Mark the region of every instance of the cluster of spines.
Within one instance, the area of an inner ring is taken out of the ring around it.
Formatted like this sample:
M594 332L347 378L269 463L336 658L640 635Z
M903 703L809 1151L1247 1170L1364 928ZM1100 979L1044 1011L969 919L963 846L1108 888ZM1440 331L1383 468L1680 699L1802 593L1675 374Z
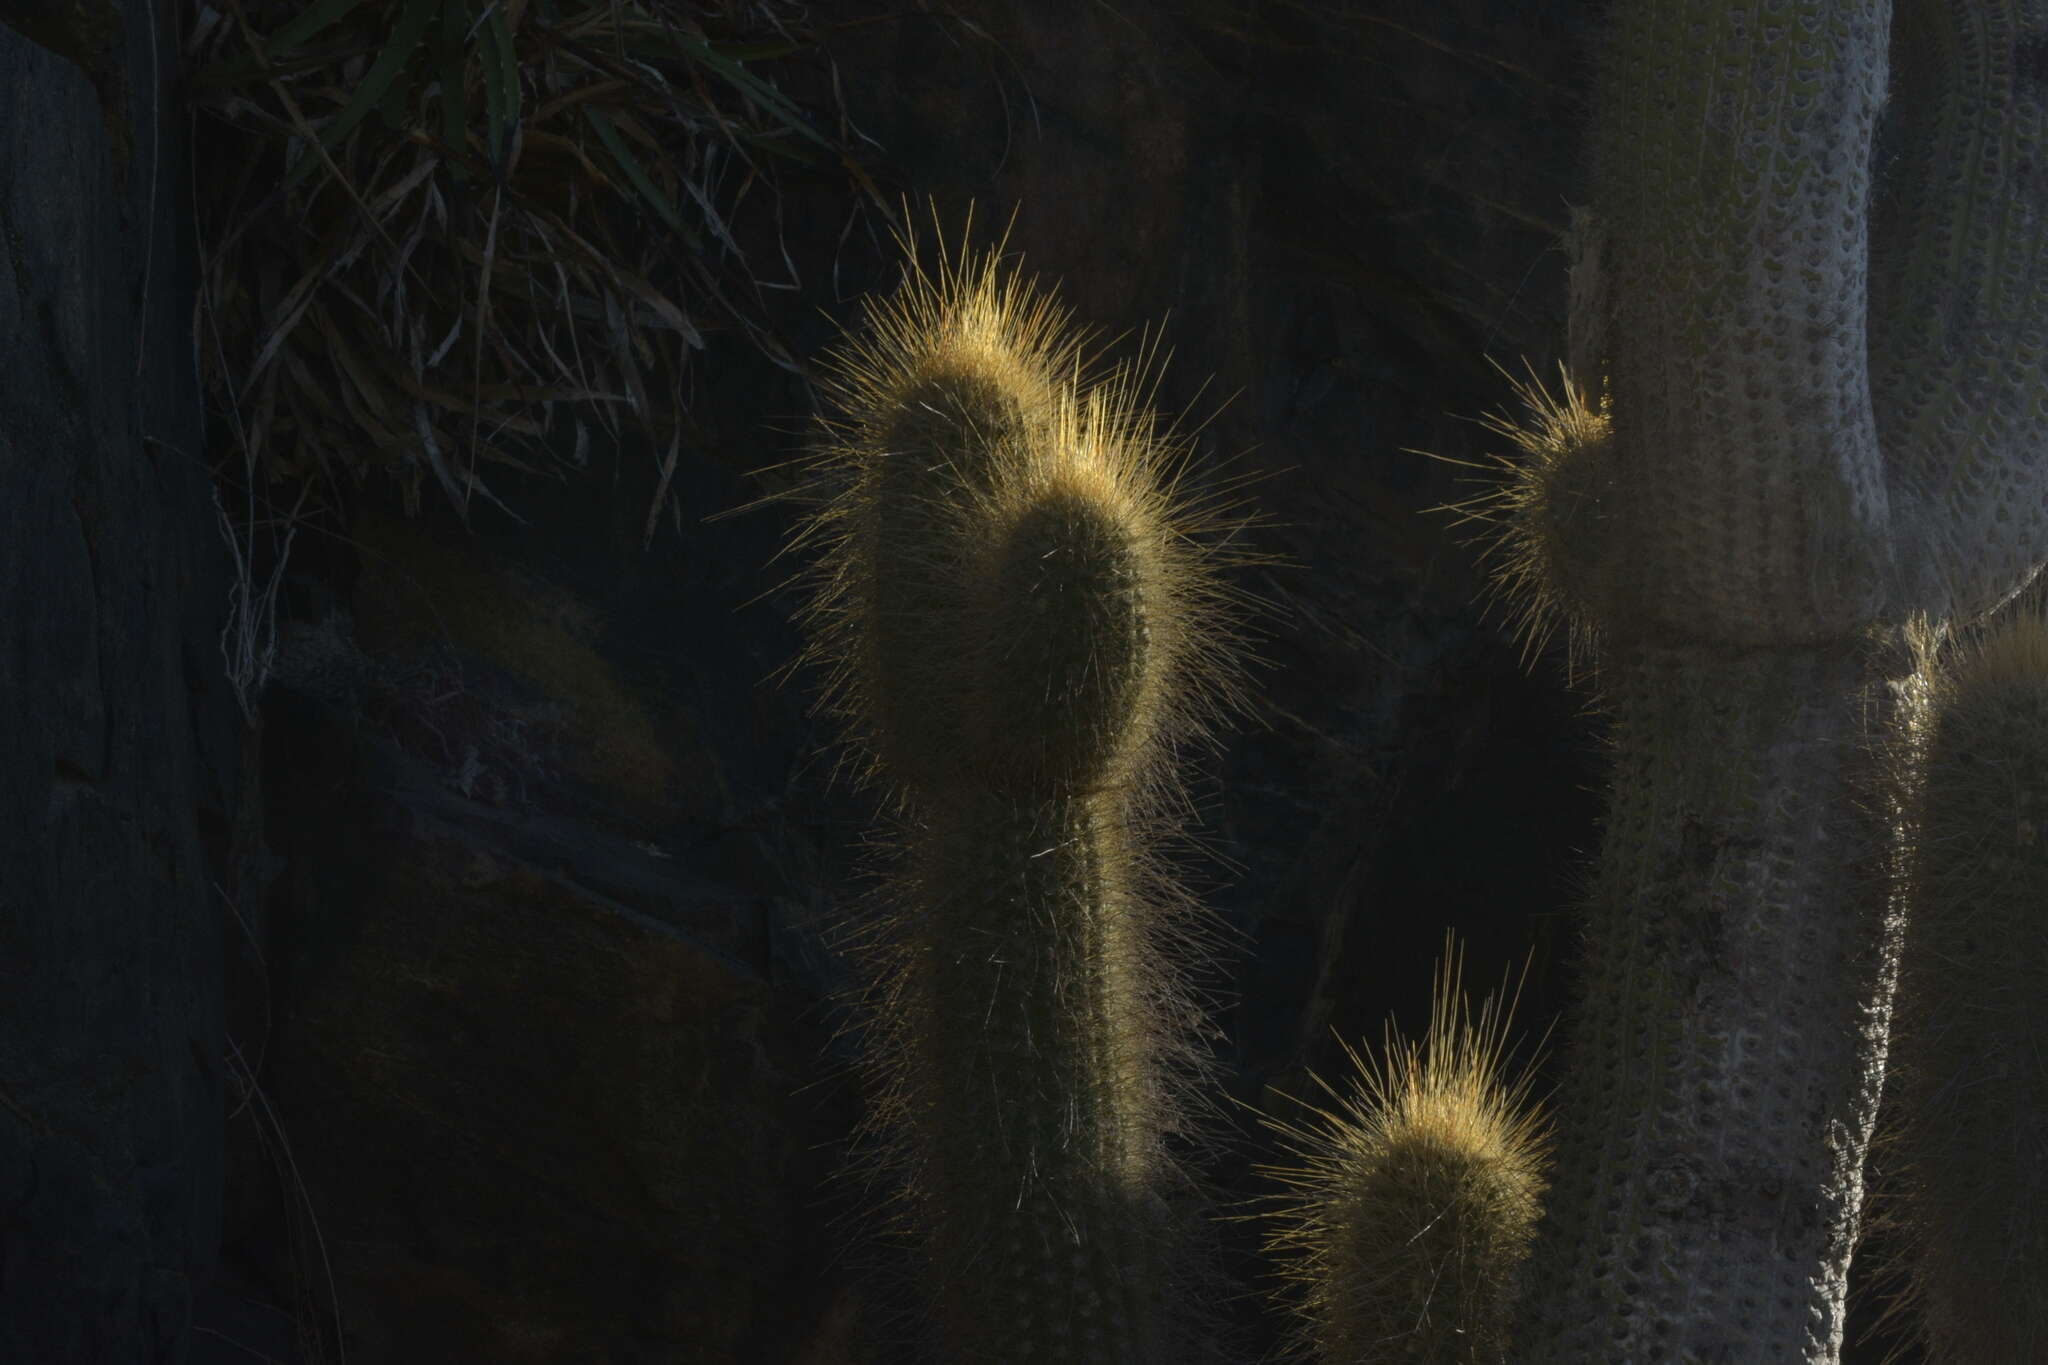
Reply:
M1496 413L1483 419L1484 428L1509 442L1512 451L1492 455L1486 465L1485 493L1446 509L1484 526L1484 563L1489 572L1491 597L1513 615L1511 630L1521 641L1525 661L1540 653L1560 629L1566 635L1568 671L1577 672L1595 661L1600 622L1611 622L1617 598L1613 518L1618 465L1611 417L1604 397L1592 397L1560 366L1558 391L1551 393L1532 373L1525 381L1507 377L1525 414L1520 420Z
M1088 337L1048 292L1002 267L1002 250L948 255L941 239L931 271L916 268L917 243L906 233L901 245L914 264L893 296L867 302L861 322L823 363L830 418L795 495L812 508L790 543L813 550L815 566L802 618L810 641L804 659L825 671L825 702L862 761L862 776L889 791L1002 769L984 745L1015 741L977 700L967 670L1012 674L996 621L980 612L1004 567L993 556L1051 528L1110 528L1097 543L1126 540L1132 589L1144 598L1147 663L1130 679L1136 686L1117 759L1101 776L1106 785L1172 786L1171 754L1243 704L1245 597L1216 571L1251 559L1233 539L1248 521L1227 488L1203 497L1186 488L1188 440L1151 412L1159 371L1151 353L1102 373L1091 361ZM983 598L958 590L978 573ZM979 734L961 728L980 710Z
M1448 1365L1501 1365L1508 1357L1510 1320L1541 1207L1548 1153L1547 1125L1529 1098L1529 1074L1501 1076L1504 1033L1512 1006L1490 997L1474 1020L1462 989L1459 955L1447 938L1427 1034L1420 1044L1399 1040L1390 1027L1377 1063L1345 1048L1356 1074L1344 1090L1315 1078L1335 1107L1309 1106L1312 1117L1301 1123L1267 1119L1291 1152L1292 1164L1268 1169L1284 1188L1268 1248L1286 1267L1289 1300L1300 1321L1297 1346L1329 1365L1403 1361Z

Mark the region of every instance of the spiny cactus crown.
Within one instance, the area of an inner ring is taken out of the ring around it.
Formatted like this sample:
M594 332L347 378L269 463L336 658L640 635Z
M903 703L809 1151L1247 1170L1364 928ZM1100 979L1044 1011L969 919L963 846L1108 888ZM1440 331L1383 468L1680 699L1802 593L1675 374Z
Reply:
M1500 1075L1503 1036L1512 1007L1490 997L1474 1021L1461 988L1461 954L1447 937L1427 1033L1420 1046L1389 1033L1376 1064L1345 1048L1357 1074L1344 1091L1315 1078L1335 1106L1300 1124L1267 1119L1288 1145L1296 1164L1268 1169L1286 1187L1268 1248L1284 1262L1302 1324L1299 1344L1333 1363L1401 1359L1445 1365L1502 1365L1521 1266L1530 1250L1545 1184L1547 1125L1528 1100L1529 1074L1505 1080Z

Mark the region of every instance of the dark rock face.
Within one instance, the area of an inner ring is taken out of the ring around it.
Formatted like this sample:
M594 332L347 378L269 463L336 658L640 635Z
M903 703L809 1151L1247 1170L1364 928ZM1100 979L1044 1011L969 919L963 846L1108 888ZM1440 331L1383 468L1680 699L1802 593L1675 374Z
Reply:
M266 774L278 847L290 865L271 901L269 1095L301 1186L250 1190L228 1229L231 1243L262 1243L284 1225L299 1293L338 1301L342 1340L351 1358L523 1361L778 1358L826 1307L817 1195L853 1114L850 1091L830 1060L816 992L778 961L777 936L806 913L755 841L724 831L717 759L689 739L686 716L622 679L580 633L589 614L568 592L503 570L472 545L450 550L418 526L362 518L357 539L374 558L327 655L301 630L274 698ZM254 1113L230 1130L237 1152L257 1156L277 1135Z
M177 38L137 6L97 73L110 113L81 69L0 27L0 374L0 874L0 1360L88 1364L184 1359L195 1296L211 1282L221 1229L223 1073L222 931L232 905L257 902L258 833L243 802L242 717L222 672L218 641L230 583L202 452L201 411L190 353L193 254L179 120L158 118ZM126 157L111 154L110 128L129 136Z

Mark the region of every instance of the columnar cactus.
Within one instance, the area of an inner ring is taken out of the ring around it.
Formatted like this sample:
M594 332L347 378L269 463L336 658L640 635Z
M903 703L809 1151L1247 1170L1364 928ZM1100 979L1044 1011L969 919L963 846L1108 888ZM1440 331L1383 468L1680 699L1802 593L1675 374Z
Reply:
M823 550L810 621L815 652L833 668L833 702L894 806L899 849L866 950L880 1126L904 1181L909 1221L924 1250L940 1353L948 1361L1150 1362L1185 1359L1173 1342L1177 1179L1165 1140L1181 1121L1174 1077L1191 1064L1199 1029L1173 951L1197 922L1155 852L1176 788L1172 756L1235 690L1235 606L1215 573L1211 530L1229 521L1227 507L1176 493L1177 443L1154 427L1134 369L1085 386L1063 313L1029 286L1004 281L994 258L962 258L909 278L836 358L841 414L819 469L825 496L807 531Z
M1914 1319L1936 1362L2048 1363L2048 965L2048 631L2036 608L2014 616L1934 670L1913 785L1914 845L1906 864L1908 918L1895 1017L1896 1111L1886 1113L1889 1216L1905 1246L1895 1269L1905 1291L1895 1310Z
M1586 923L1582 998L1569 1026L1557 1169L1516 1341L1522 1362L1836 1360L1862 1195L1862 1168L1883 1069L1889 991L1885 822L1861 768L1885 712L1898 622L1981 613L2027 581L2048 553L2048 146L2043 146L2048 6L2033 0L1846 0L1620 0L1598 80L1593 145L1595 216L1579 238L1572 353L1609 418L1594 476L1549 482L1575 509L1538 497L1511 536L1588 538L1523 554L1520 563L1571 565L1570 583L1549 583L1599 639L1598 679L1613 715L1613 790ZM1873 178L1881 111L1896 153Z
M1426 1036L1420 1045L1401 1042L1389 1031L1377 1064L1348 1051L1356 1075L1343 1090L1315 1078L1335 1106L1300 1122L1268 1118L1295 1162L1270 1171L1286 1188L1270 1244L1288 1279L1291 1303L1302 1321L1297 1342L1326 1365L1414 1362L1418 1365L1500 1365L1509 1358L1511 1316L1540 1208L1546 1158L1545 1124L1528 1100L1529 1076L1501 1077L1503 1035L1511 1007L1495 997L1484 1004L1475 1023L1462 991L1459 956L1447 939Z

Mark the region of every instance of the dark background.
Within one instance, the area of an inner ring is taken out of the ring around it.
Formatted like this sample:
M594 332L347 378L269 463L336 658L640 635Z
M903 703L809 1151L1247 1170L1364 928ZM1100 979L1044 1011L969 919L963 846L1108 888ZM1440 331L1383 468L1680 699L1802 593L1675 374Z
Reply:
M516 520L479 502L466 525L431 497L416 518L373 481L293 542L276 672L248 729L232 711L211 640L228 589L199 461L186 459L161 534L185 559L182 682L210 721L180 740L216 778L196 805L192 882L225 962L226 1060L209 1082L228 1110L218 1279L195 1285L194 1360L889 1362L906 1338L897 1253L873 1236L875 1192L840 1174L862 1103L835 994L847 981L830 930L860 891L874 799L834 773L811 673L771 678L798 654L787 503L711 521L783 485L749 473L801 453L814 390L731 335L713 335L690 369L692 429L675 480L683 516L641 547L654 466L646 450L600 448L578 477L494 480ZM1126 357L1148 327L1173 351L1160 405L1200 423L1197 463L1212 476L1256 470L1257 548L1278 561L1240 574L1263 600L1252 714L1190 765L1201 820L1187 878L1228 929L1226 952L1198 968L1216 1003L1217 1111L1203 1171L1222 1206L1271 1192L1254 1167L1275 1156L1252 1114L1346 1071L1336 1038L1377 1043L1386 1018L1419 1033L1445 929L1458 931L1475 992L1530 964L1513 1038L1528 1059L1570 991L1572 888L1596 841L1600 727L1554 649L1528 660L1483 602L1477 550L1444 507L1480 491L1465 467L1500 447L1474 420L1512 403L1497 365L1550 376L1563 342L1566 206L1585 200L1578 153L1595 6L1579 3L966 0L912 5L814 7L815 51L759 68L852 146L885 198L932 202L949 235L1010 220L1009 250ZM834 167L814 167L729 205L763 313L794 354L811 361L900 268L883 213ZM1224 1257L1245 1295L1224 1305L1244 1360L1275 1347L1255 1229L1223 1224ZM26 748L11 759L91 789L98 776ZM53 60L15 45L0 56L58 86ZM29 477L20 436L0 449L16 488Z

